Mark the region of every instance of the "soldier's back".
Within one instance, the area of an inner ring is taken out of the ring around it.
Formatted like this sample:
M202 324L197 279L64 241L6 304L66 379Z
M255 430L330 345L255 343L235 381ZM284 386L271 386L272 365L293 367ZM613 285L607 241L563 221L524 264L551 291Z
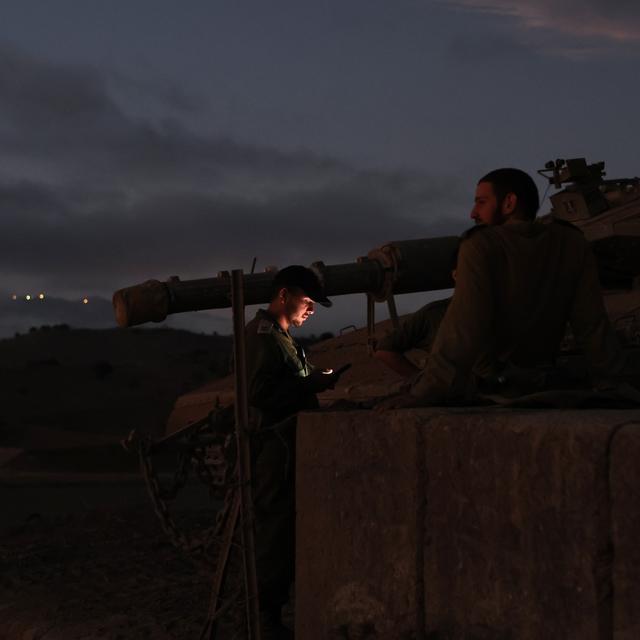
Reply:
M544 224L537 222L514 222L486 228L468 239L484 255L490 292L488 303L493 305L495 352L499 360L510 361L525 366L551 362L556 354L570 317L576 290L585 274L591 267L587 260L589 248L580 231L567 225L556 223ZM600 295L596 289L593 295Z

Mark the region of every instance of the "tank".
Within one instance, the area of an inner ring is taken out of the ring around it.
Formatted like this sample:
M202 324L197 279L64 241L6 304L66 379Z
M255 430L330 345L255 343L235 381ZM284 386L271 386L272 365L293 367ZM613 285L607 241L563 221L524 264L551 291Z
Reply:
M165 530L180 547L193 551L234 534L224 528L234 507L231 489L238 456L233 433L233 418L229 408L234 403L234 380L231 376L212 382L178 399L168 420L165 438L159 442L142 444L134 433L126 445L138 450L151 496ZM353 363L335 388L320 395L321 404L329 405L339 400L362 401L389 393L400 383L398 377L369 355L376 337L400 322L395 309L395 296L410 292L446 290L452 288L451 269L458 242L457 236L390 242L347 264L327 265L319 261L311 265L323 281L328 296L363 294L362 303L367 305L367 327L347 331L337 337L312 345L309 358L317 366L338 366L347 362ZM640 178L606 179L604 161L589 165L584 158L550 160L539 172L555 191L550 197L551 210L539 217L544 223L558 217L580 228L591 245L596 257L606 307L613 325L623 344L628 347L640 346ZM163 321L168 314L230 306L230 273L222 272L214 278L186 281L174 277L165 282L153 280L114 293L114 307L118 324L124 327L151 321ZM152 454L171 446L186 452L182 459L185 470L192 463L224 505L212 530L208 532L209 541L180 534L168 515L167 500L163 498L151 464ZM244 303L249 304L267 303L275 271L244 275ZM381 323L375 323L375 303L387 303L391 319ZM427 354L416 351L408 355L419 365L423 364ZM570 335L562 348L568 353L575 353ZM222 572L215 580L219 594L222 582ZM207 637L215 636L212 626ZM217 572L225 562L217 563Z
M446 290L453 286L450 273L452 260L458 241L458 237L443 237L386 243L351 263L339 265L311 264L323 279L328 296L367 294L369 301L369 326L326 341L311 348L314 360L319 366L335 364L334 352L340 354L339 359L355 363L352 369L343 377L337 390L326 393L323 399L330 403L338 398L363 399L381 392L396 380L386 369L367 357L367 351L376 335L384 333L396 322L394 296L412 292ZM543 221L560 218L580 228L591 245L597 260L605 304L613 326L625 346L640 346L640 178L605 179L605 162L588 164L584 158L550 160L539 172L556 191L550 196L551 210L538 218ZM152 280L114 293L114 308L119 326L129 326L149 321L163 321L168 314L230 306L229 273L222 272L215 278L187 281L174 277L165 282ZM167 434L206 416L215 402L227 404L233 401L233 380L229 378L215 381L178 399L167 425ZM245 304L268 303L269 286L276 272L245 275ZM374 324L373 302L386 302L390 307L391 320ZM564 346L565 350L573 349L569 339ZM419 363L424 355L414 354Z

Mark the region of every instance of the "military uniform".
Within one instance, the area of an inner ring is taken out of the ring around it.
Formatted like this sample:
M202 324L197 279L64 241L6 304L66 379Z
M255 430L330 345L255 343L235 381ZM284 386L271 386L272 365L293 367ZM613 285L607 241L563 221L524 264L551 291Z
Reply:
M264 424L272 424L302 410L318 408L318 403L315 393L307 379L313 368L308 362L303 348L265 310L259 310L253 320L247 324L245 331L246 339L249 404L262 411Z
M580 231L568 224L513 221L497 226L480 225L467 233L460 244L455 292L436 338L426 367L411 388L411 393L426 403L459 402L471 398L475 390L472 369L483 351L490 353L497 368L513 365L524 369L553 364L568 321L579 344L583 346L593 375L597 377L619 373L623 364L622 354L604 308L595 261L587 242ZM489 377L493 372L488 370L480 373Z
M429 303L416 311L403 321L399 328L384 336L377 344L376 349L383 351L390 351L398 353L403 353L415 348L430 351L434 342L441 322L452 299L448 298Z
M265 310L259 310L255 318L246 327L249 404L260 410L263 420L252 445L254 511L256 531L256 562L260 603L263 614L279 620L280 609L288 598L289 587L295 576L295 415L298 411L318 408L318 401L308 378L312 370L302 347Z

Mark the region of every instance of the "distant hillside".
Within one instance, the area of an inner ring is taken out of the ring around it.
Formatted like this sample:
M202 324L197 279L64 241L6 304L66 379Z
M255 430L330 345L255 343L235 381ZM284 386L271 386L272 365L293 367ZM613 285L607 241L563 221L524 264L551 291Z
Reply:
M228 373L232 341L229 336L203 335L173 329L83 330L71 329L64 326L44 327L10 339L0 340L0 447L16 447L25 449L96 445L109 441L115 442L133 428L156 435L163 434L165 421L176 398L206 381Z
M68 299L47 295L42 301L34 291L31 300L27 301L25 295L19 295L0 290L0 338L11 337L18 333L22 334L28 332L31 327L65 324L74 327L93 329L110 329L116 326L111 300L91 295L87 299L87 304L83 304L82 298ZM230 333L232 325L229 313L205 311L170 316L162 323L161 328L170 328L209 333L215 330L221 333Z
M115 327L115 322L111 302L107 299L92 296L87 304L82 304L82 298L70 300L47 295L45 299L41 300L34 294L29 302L21 295L14 301L11 294L4 292L0 292L0 337L7 337L28 331L30 327L43 325L64 324L94 329Z

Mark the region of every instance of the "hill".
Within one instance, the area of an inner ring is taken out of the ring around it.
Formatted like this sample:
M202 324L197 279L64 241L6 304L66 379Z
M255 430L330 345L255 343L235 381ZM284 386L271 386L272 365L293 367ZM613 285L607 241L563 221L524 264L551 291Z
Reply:
M18 464L18 459L22 454L22 464L31 467L45 464L44 457L51 459L52 453L73 450L76 458L81 459L81 448L113 446L133 428L157 436L163 433L166 419L176 398L182 394L228 372L231 343L230 336L202 335L171 329L98 330L74 329L62 325L31 330L29 333L0 341L0 383L2 390L0 409L0 445L4 450L0 463ZM38 451L51 452L38 461ZM30 451L28 465L21 452Z

